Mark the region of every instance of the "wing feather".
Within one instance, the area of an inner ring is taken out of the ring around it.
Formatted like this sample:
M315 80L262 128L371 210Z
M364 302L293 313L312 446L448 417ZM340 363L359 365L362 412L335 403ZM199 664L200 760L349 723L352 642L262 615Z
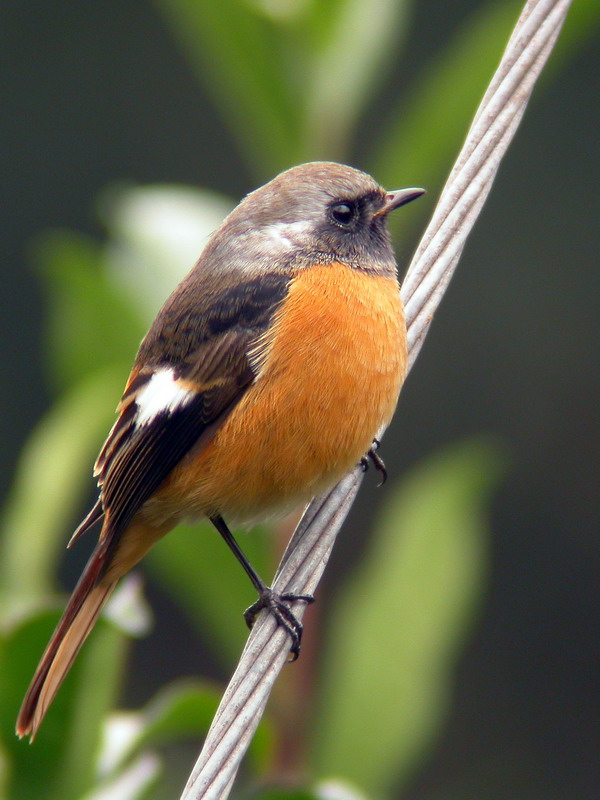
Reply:
M275 274L242 283L233 280L219 292L208 291L198 299L198 293L191 293L185 285L169 299L142 344L123 396L117 410L119 415L97 459L94 472L100 489L99 501L76 533L75 539L104 514L106 518L101 537L107 541L106 569L121 535L138 511L188 452L206 443L255 379L259 368L255 353L257 343L263 341L273 314L287 294L289 277ZM167 407L140 423L140 401L152 378L160 371L169 370L186 400Z

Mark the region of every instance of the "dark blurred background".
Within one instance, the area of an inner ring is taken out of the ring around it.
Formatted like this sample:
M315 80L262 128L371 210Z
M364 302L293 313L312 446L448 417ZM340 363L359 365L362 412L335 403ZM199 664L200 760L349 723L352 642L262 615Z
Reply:
M568 62L567 68L539 85L404 392L395 425L385 442L385 458L393 475L442 445L478 432L492 433L506 444L511 457L507 477L494 501L492 571L484 612L461 661L449 722L435 755L424 766L407 796L412 799L514 797L595 800L600 794L599 754L600 554L598 543L599 362L598 357L599 244L598 203L600 169L598 155L600 50L597 39ZM141 0L90 0L5 3L1 29L2 117L1 179L3 188L1 306L3 364L0 469L0 489L6 494L16 459L31 427L51 401L40 344L45 307L29 255L31 242L39 232L54 225L103 236L93 208L97 193L115 179L200 185L238 198L257 184L236 151L230 133L195 79L152 4ZM431 1L416 4L412 37L364 125L369 126L476 3L467 1L442 4ZM144 660L171 650L159 610L159 630L144 647ZM139 703L168 675L160 673L145 686L137 681L132 697ZM351 539L341 538L337 564L351 556ZM354 524L366 526L371 512L361 505ZM420 182L408 167L397 184ZM360 141L352 157L356 166L365 166ZM191 671L193 659L183 654L179 660Z

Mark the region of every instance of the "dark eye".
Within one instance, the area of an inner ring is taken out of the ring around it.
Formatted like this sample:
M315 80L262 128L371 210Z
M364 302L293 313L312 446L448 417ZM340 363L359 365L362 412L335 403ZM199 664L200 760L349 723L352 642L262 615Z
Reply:
M349 202L345 202L341 203L337 203L331 206L330 212L333 222L340 227L346 228L350 227L357 217L357 208L355 203Z

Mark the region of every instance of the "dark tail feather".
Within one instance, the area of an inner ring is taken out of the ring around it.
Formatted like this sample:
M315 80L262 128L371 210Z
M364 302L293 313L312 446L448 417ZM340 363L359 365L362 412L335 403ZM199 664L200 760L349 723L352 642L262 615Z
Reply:
M35 673L20 709L16 729L17 735L21 738L27 735L33 740L41 723L61 684L82 645L90 632L100 612L115 586L117 582L98 582L106 559L106 542L101 542L92 555L49 642Z
M71 537L67 545L67 548L72 547L75 542L89 529L104 516L104 509L100 498L99 497L91 510L80 524Z

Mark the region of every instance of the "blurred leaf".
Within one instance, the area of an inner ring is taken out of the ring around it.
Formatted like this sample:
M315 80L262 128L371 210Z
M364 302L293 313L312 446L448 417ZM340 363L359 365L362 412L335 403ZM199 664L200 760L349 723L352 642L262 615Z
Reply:
M0 538L0 588L3 596L2 613L29 603L36 602L52 591L61 544L67 544L69 528L85 488L91 484L92 463L97 450L113 419L113 410L124 383L124 374L118 369L89 376L57 402L33 431L21 455L14 484L2 516L2 534Z
M54 707L46 720L34 746L18 740L15 734L15 725L19 707L34 669L58 620L59 613L57 609L40 611L23 618L8 629L3 629L1 639L0 671L2 675L2 684L0 694L0 729L9 767L9 796L21 800L50 800L53 795L53 779L60 764L65 732L63 726L69 704L70 683L66 684L56 699Z
M72 797L77 797L96 782L96 765L101 743L103 721L115 702L123 673L126 638L121 630L110 624L99 624L78 657L79 666L77 682L72 689L71 713L68 718L68 731L61 753L60 770L55 765L56 784L55 799L62 800Z
M152 625L152 611L143 594L143 582L140 574L132 573L123 578L110 598L103 612L104 616L116 625L125 633L133 637L142 637L148 633Z
M1 634L0 669L3 678L0 696L0 732L10 767L9 781L11 797L20 800L73 800L95 779L95 764L101 731L101 722L113 702L122 672L125 638L115 626L100 619L60 690L33 745L17 740L14 730L18 709L34 669L58 620L58 610L43 610L21 618Z
M356 0L341 0L325 3L290 0L222 0L217 4L193 4L180 0L156 3L170 23L182 48L215 102L230 121L230 128L250 169L261 180L305 159L344 159L354 126L361 112L386 74L385 66L393 50L398 48L406 20L406 0L374 0L369 4Z
M158 779L161 769L161 763L159 758L153 754L143 754L115 777L107 781L83 796L80 800L141 800L149 796L149 791L153 789Z
M398 184L424 186L430 194L419 206L417 213L425 214L433 206L435 196L448 172L500 57L522 5L521 0L505 0L478 6L449 42L445 49L429 62L422 74L396 109L393 118L385 125L371 166L373 173L384 186L394 187ZM390 228L398 240L415 221L414 215L396 214L390 216Z
M310 0L245 0L246 5L250 6L253 10L262 12L266 17L274 22L288 25L300 22L305 17L307 12L315 4Z
M130 764L131 759L146 754L152 749L175 743L182 739L205 737L221 700L222 689L204 682L196 681L179 681L163 688L141 712L121 712L111 715L105 728L104 749L100 759L101 774L112 778ZM262 720L249 748L249 761L259 773L271 762L274 745L274 736L268 721Z
M333 160L346 160L354 127L361 112L387 74L386 63L390 63L393 52L398 50L406 29L409 3L404 0L345 0L337 3L313 3L311 7L311 25L313 36L310 49L304 54L307 67L304 71L306 113L302 160L328 159Z
M151 570L170 593L181 605L211 643L216 656L225 660L225 664L235 663L248 634L241 612L257 599L254 590L243 570L211 523L204 521L195 526L180 526L155 545L146 558ZM266 529L255 529L248 535L241 533L238 540L249 560L261 576L268 582L269 544Z
M130 745L132 752L137 752L145 748L162 746L182 738L204 736L208 730L218 706L221 692L215 687L197 682L181 682L171 684L160 691L146 707L136 716L139 727L137 735Z
M580 51L597 36L600 25L600 4L583 0L574 0L568 14L564 25L548 63L541 76L541 83L551 80L558 71L563 68L567 59Z
M264 14L264 7L240 0L221 0L217 3L191 3L184 0L157 0L156 5L170 25L182 49L213 99L229 120L229 128L251 168L259 178L271 175L290 165L292 154L297 151L300 128L298 110L300 101L287 68L292 47L283 25L277 23L273 15Z
M394 187L398 184L424 186L430 193L429 202L420 203L420 213L424 215L433 207L436 195L449 173L453 158L457 154L522 8L522 0L504 0L479 5L451 39L444 50L429 62L422 75L411 88L408 96L399 103L392 118L385 126L370 166L371 171L384 186ZM556 67L580 50L585 41L597 33L600 22L600 4L579 1L573 3L554 53L542 75L541 85L548 81ZM401 240L403 233L416 222L414 217L397 214L390 217L390 226L396 239Z
M291 788L287 786L278 786L276 787L261 788L242 795L245 800L322 800L318 794L307 788Z
M210 235L220 224L233 207L233 202L215 193L190 187L170 185L130 186L117 185L108 188L101 196L99 203L100 213L110 236L104 252L105 267L112 283L127 297L146 324L150 324L159 309L178 283L195 264Z
M41 237L37 250L37 257L45 283L48 309L48 329L49 355L53 379L58 386L72 385L83 378L121 361L125 370L129 367L144 332L142 321L127 298L112 285L103 268L98 247L82 236L65 232L51 232Z
M483 442L471 442L450 449L416 469L389 503L365 559L336 604L331 620L319 714L316 721L313 759L319 775L342 775L369 793L385 795L400 777L405 779L438 732L449 702L453 669L467 631L478 608L487 562L487 528L485 511L490 491L498 478L500 459L496 449Z
M346 782L335 780L319 782L315 787L270 786L242 795L250 800L367 800L367 796Z
M0 747L0 797L4 798L8 798L8 779L9 775L8 760L4 748Z
M316 797L320 800L367 800L367 797L355 787L344 781L340 780L326 780L318 782L315 788Z

